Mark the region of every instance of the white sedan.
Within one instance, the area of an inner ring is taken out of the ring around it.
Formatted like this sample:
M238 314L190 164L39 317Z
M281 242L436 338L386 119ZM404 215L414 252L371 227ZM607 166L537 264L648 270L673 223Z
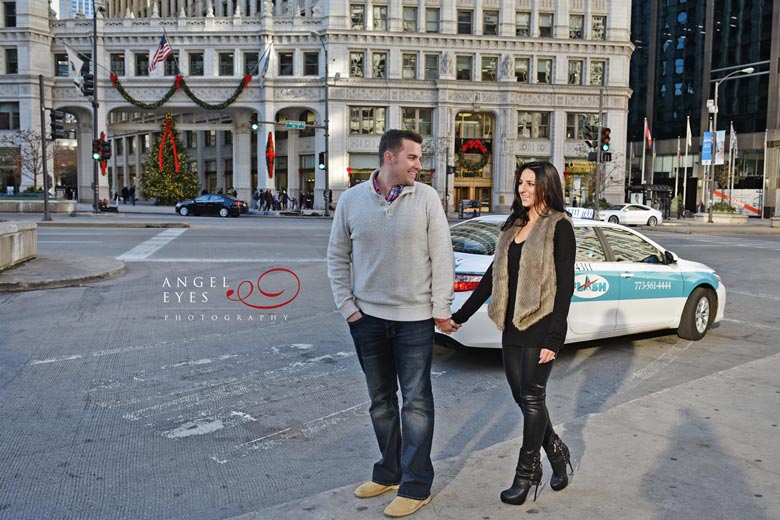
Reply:
M726 301L726 291L721 279L714 270L700 263L684 260L632 229L599 221L574 219L576 254L574 292L568 320L566 343L571 343L658 330L675 329L682 339L700 340L711 325L722 320ZM506 217L491 215L456 224L451 227L452 243L455 256L455 300L451 309L458 310L476 287L492 261L499 230ZM488 316L486 303L456 332L449 336L437 333L437 339L443 346L501 348L501 334Z
M640 204L619 204L614 205L607 209L599 211L599 219L617 224L632 225L643 225L654 226L662 222L662 215L660 211L648 206Z

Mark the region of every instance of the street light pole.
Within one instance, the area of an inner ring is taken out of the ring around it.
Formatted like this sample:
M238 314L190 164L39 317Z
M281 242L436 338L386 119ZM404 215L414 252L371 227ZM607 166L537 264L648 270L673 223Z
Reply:
M714 97L713 128L711 137L712 139L712 159L709 189L709 200L708 223L713 223L713 216L714 194L716 166L715 161L717 154L717 128L718 106L718 95L720 83L739 73L750 74L754 72L754 67L749 67L733 71L719 80L715 82Z
M324 98L324 132L325 142L324 146L325 158L324 183L323 198L325 202L325 210L324 212L326 217L330 215L328 195L329 175L329 165L330 161L329 152L329 68L328 50L324 40L324 35L313 30L312 34L318 37L322 46L324 53L325 64L324 69Z
M92 103L93 113L93 140L98 139L98 92L97 69L97 15L98 9L95 0L92 1L93 9L93 35L92 70L94 86ZM95 213L99 213L99 190L98 185L99 181L98 172L98 161L93 160L93 209Z

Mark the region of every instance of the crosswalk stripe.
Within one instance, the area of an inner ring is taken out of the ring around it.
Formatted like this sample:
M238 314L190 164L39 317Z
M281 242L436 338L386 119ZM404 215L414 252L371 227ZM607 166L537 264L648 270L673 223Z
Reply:
M171 228L163 231L157 235L136 246L122 255L115 257L119 260L126 261L140 261L144 260L185 232L187 228Z

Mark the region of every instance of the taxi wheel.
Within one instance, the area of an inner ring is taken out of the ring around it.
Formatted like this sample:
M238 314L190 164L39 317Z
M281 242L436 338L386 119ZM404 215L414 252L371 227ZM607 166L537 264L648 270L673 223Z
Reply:
M656 217L653 216L648 219L647 225L652 227L657 225L658 221Z
M700 340L705 334L714 317L714 296L711 290L706 289L702 287L698 287L690 295L685 305L677 332L678 336L684 339L695 340Z
M610 216L608 220L610 223L614 223L615 224L619 223L619 221L618 217L613 215L614 216Z

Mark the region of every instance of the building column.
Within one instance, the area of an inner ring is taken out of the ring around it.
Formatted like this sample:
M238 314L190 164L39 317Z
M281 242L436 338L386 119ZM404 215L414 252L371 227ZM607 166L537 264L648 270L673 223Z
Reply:
M233 139L233 181L239 200L252 201L253 188L251 184L251 130L249 126L249 112L237 114L234 118Z
M216 163L217 191L221 190L225 191L227 187L225 184L224 172L225 172L222 144L224 140L223 133L220 129L215 132L215 143L213 143L216 151L215 155Z
M205 167L204 151L205 147L205 136L204 131L195 131L197 152L196 163L199 181L202 188L207 188L207 179Z

